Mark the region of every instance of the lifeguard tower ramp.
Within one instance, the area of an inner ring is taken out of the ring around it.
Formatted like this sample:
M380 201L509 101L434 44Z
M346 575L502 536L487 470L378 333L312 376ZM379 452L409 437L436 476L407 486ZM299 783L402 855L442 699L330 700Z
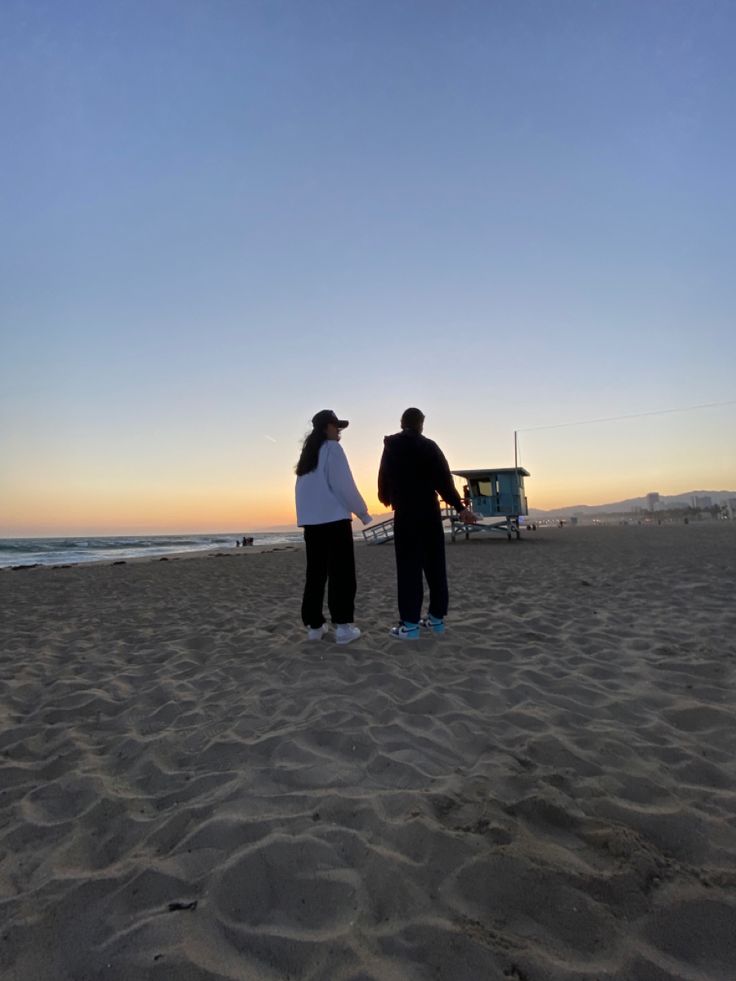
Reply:
M458 534L464 533L467 540L472 533L492 532L506 534L508 540L521 538L519 517L528 515L528 508L524 485L524 477L531 476L526 469L519 467L507 468L494 468L452 471L453 475L464 479L463 495L471 510L481 518L477 524L465 524L453 510L448 508L451 525L451 536L454 543Z
M362 530L363 537L368 544L375 545L384 544L393 540L394 534L394 520L393 517L377 523Z

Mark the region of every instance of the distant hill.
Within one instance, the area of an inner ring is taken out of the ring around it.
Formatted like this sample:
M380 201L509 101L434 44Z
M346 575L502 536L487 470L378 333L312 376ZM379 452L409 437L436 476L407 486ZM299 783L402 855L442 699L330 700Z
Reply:
M646 495L626 500L598 505L577 504L548 510L529 508L530 517L550 517L555 518L574 515L581 517L592 517L605 514L628 514L642 510L649 510ZM736 491L723 490L719 491L703 490L695 490L675 495L660 495L657 510L675 507L686 507L691 505L693 497L710 497L713 504L721 504L732 498L736 498Z

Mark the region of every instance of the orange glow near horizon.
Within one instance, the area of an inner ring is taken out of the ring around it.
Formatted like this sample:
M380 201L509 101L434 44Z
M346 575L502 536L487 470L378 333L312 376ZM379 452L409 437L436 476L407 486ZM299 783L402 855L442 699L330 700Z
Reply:
M281 526L295 526L293 486L283 485L267 496L260 490L161 488L154 492L114 489L86 493L80 488L52 491L36 490L7 500L0 537L60 537L92 535L243 533ZM724 490L729 484L701 486L698 482L645 482L629 477L614 481L589 474L585 484L577 482L572 489L568 479L535 480L534 473L525 483L530 507L545 510L582 504L597 505L638 497L655 490L664 495L680 494L699 489ZM387 509L362 487L370 513L375 516L384 514Z
M268 443L267 451L229 457L220 449L207 456L206 447L171 452L168 458L152 455L133 459L96 448L95 452L40 453L24 450L13 471L0 474L0 537L60 537L93 535L245 533L280 526L295 527L293 459L293 446ZM619 502L655 491L665 496L700 491L736 491L736 478L729 427L703 429L692 422L689 429L649 425L647 432L615 433L604 442L600 433L532 433L523 438L519 464L527 469L526 492L530 508L544 510ZM358 430L346 446L354 477L372 516L387 513L376 497L376 476L381 452L374 439ZM508 467L513 461L465 436L466 443L438 434L452 466L480 467L496 459Z
M271 526L293 524L295 520L293 504L278 497L255 499L242 494L236 496L229 494L187 494L180 491L178 497L173 494L164 498L133 495L127 496L114 492L92 500L81 498L70 499L57 495L51 500L36 500L33 507L7 508L2 530L3 537L20 537L84 535L171 534L204 534L218 532L245 532Z

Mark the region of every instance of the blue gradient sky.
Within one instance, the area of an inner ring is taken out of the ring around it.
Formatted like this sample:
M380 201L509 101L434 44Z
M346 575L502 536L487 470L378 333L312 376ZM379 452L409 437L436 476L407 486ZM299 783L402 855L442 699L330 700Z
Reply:
M427 413L427 428L457 467L513 464L513 429L735 398L736 138L736 7L730 2L416 2L330 3L167 0L43 3L5 0L0 11L1 113L2 118L0 276L1 534L237 529L290 521L294 461L310 415L327 406L352 419L343 444L372 507L382 434L395 430L401 409L416 403ZM530 504L543 507L646 493L736 486L736 411L731 407L660 421L530 434L524 442Z

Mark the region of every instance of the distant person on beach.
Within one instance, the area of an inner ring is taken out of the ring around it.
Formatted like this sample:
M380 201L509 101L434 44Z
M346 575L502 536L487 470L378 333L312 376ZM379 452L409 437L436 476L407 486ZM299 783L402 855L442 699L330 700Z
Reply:
M394 539L400 624L390 630L395 638L410 640L419 639L421 626L438 634L443 633L449 598L446 571L444 529L437 494L456 510L465 523L476 523L477 518L466 506L456 489L447 461L437 444L423 435L424 415L417 407L405 409L401 419L401 432L384 438L384 448L378 476L378 496L381 503L394 510ZM428 617L421 619L423 596L423 574L429 587Z
M312 419L312 430L305 439L296 470L296 500L297 524L303 528L306 548L306 578L301 613L309 641L320 640L328 630L323 613L324 594L326 584L328 609L335 628L335 639L338 644L346 644L360 637L360 630L353 624L356 581L351 517L353 513L366 525L372 520L364 500L355 484L347 458L340 444L340 433L349 425L348 420L340 420L333 410L321 410Z

